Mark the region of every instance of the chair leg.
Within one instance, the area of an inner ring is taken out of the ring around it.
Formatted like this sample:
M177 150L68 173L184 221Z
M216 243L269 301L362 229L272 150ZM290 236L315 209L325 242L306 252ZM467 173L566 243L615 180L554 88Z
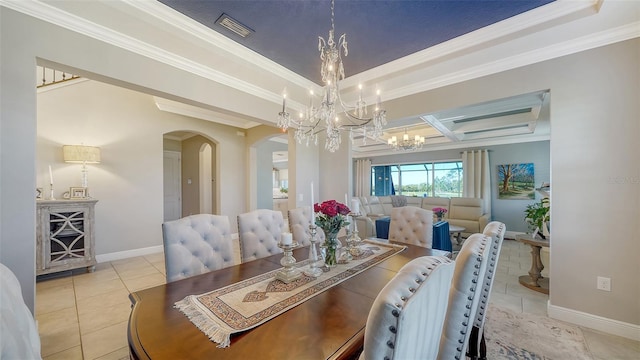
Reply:
M471 332L467 349L466 357L472 360L477 360L478 358L478 343L479 329L475 326L474 326L471 331Z
M484 331L482 331L480 343L479 358L481 360L487 360L486 353L486 344L485 340Z

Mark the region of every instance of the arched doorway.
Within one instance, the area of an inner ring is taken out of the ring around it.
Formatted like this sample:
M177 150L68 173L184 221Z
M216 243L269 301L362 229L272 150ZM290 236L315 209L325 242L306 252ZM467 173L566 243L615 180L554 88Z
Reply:
M164 207L165 221L200 213L218 214L217 195L218 191L215 179L217 178L217 142L205 135L189 131L174 131L163 135L164 168L163 175L164 187Z
M199 153L199 173L200 179L199 183L200 191L200 213L213 213L213 194L212 187L214 179L212 172L212 146L208 143L202 143Z
M288 138L286 134L277 134L265 138L255 143L250 150L250 176L252 180L249 185L251 198L250 205L250 210L261 209L269 209L278 210L283 212L283 216L287 217L288 201Z

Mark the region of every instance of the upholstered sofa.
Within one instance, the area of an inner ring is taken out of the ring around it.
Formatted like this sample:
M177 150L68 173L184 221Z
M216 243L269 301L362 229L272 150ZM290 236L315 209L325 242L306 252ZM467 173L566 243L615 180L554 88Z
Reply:
M361 216L357 217L356 220L360 237L376 237L375 220L381 217L391 216L391 209L397 206L413 206L420 207L427 210L431 210L435 207L442 207L448 210L443 219L447 221L453 226L461 226L465 228L464 235L467 236L474 233L480 233L490 221L490 215L483 209L482 199L472 198L419 197L387 196L366 196L357 198L360 202L360 210Z
M422 198L416 197L394 196L365 196L356 198L360 203L359 207L361 215L355 219L358 227L359 236L363 238L376 236L375 224L375 220L382 217L386 217L391 215L391 211L394 207L401 206L413 206L420 207L421 205Z

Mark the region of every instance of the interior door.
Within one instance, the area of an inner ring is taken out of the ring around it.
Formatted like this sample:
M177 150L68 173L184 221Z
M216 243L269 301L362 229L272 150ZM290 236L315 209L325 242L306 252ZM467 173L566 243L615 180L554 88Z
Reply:
M182 213L181 190L181 153L172 151L164 151L163 174L164 200L164 221L176 220L180 218Z

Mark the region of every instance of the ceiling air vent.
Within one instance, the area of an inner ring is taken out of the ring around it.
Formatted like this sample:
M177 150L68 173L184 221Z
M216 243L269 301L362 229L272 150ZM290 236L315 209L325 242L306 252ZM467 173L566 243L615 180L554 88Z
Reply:
M223 27L244 38L245 38L255 32L249 28L238 21L223 13L216 21L215 23Z

